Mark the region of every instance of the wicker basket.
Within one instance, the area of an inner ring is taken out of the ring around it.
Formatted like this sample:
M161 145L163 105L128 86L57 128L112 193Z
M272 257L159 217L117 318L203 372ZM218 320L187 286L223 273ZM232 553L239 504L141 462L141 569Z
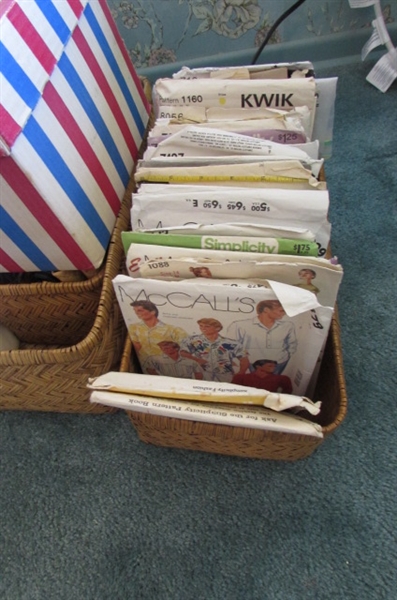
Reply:
M318 438L295 434L266 431L255 429L212 424L153 415L137 412L127 411L128 415L137 431L140 439L145 442L159 446L179 448L243 457L291 461L309 456L343 421L347 408L347 403L338 317L336 313L333 319L313 399L322 401L322 409L317 422L322 426L324 438ZM132 350L132 343L127 338L121 363L121 371L132 371L136 369L137 362Z
M66 347L45 346L42 344L24 345L18 350L0 352L0 409L50 411L75 413L86 412L98 413L114 411L112 409L90 404L89 393L86 386L88 377L96 376L119 367L125 339L125 328L113 289L112 280L120 271L124 262L124 253L121 240L121 232L128 228L130 216L131 194L134 188L133 176L125 193L122 205L110 242L103 273L101 286L92 326L87 336L79 343ZM47 327L53 327L52 323L47 323Z
M0 284L0 322L13 332L21 342L34 344L38 343L46 345L50 344L67 345L74 344L86 337L93 325L97 311L105 267L103 266L92 278L78 282L49 282L14 284Z

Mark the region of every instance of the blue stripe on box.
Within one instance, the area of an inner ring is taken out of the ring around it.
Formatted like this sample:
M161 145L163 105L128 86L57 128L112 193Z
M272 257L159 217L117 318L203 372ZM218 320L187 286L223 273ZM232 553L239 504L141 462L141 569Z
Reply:
M122 91L141 136L145 134L146 127L142 120L133 97L123 75L104 33L95 17L94 13L91 6L87 5L84 12L84 16L85 16L106 57L109 64Z
M69 199L103 247L105 250L109 241L110 233L97 211L81 186L56 148L32 115L24 130L24 134L26 138L31 145L62 188Z
M4 232L25 255L35 264L38 269L45 271L51 271L56 269L55 266L26 234L16 221L14 221L4 208L0 206L0 218L2 229Z
M29 108L33 109L37 103L41 95L39 91L17 62L13 56L4 45L0 41L1 71L5 78Z
M63 44L65 44L69 38L71 33L70 29L67 25L64 20L55 7L57 5L51 0L36 0L36 4L37 6L43 14L46 20L48 21Z
M114 140L93 99L87 90L82 80L65 52L58 63L59 68L63 74L83 108L103 143L113 163L124 186L127 186L130 175Z

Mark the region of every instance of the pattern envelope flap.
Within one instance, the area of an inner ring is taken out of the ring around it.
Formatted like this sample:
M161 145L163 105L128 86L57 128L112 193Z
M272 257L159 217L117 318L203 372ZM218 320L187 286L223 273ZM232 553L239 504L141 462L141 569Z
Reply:
M8 156L15 141L27 122L39 99L47 82L78 22L88 0L65 0L61 2L33 0L26 2L19 0L6 0L1 2L0 11L1 39L0 44L1 61L0 74L0 156Z

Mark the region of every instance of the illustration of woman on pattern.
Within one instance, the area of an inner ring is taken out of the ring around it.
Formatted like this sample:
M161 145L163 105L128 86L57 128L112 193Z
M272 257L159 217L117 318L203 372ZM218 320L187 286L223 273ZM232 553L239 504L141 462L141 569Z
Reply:
M307 268L303 268L298 272L299 277L303 282L299 283L294 286L311 291L316 294L320 292L319 288L314 285L312 280L316 278L316 273L314 270Z
M210 381L224 381L231 382L234 372L234 367L238 368L238 372L243 373L249 368L249 361L246 352L238 341L219 335L224 326L217 319L211 318L202 318L197 321L201 333L192 335L186 338L181 344L181 356L193 359L202 367L204 374L204 379Z

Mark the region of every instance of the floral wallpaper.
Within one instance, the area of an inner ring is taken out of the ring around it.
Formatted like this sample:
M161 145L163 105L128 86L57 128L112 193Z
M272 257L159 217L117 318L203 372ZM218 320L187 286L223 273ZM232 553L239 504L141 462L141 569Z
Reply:
M136 68L142 68L220 54L252 49L254 54L272 25L284 11L294 4L294 0L107 0L120 32ZM307 0L276 29L269 42L273 44L329 35L370 26L374 16L373 7L357 10L351 9L347 0ZM397 12L397 0L382 3L386 23L394 22Z

